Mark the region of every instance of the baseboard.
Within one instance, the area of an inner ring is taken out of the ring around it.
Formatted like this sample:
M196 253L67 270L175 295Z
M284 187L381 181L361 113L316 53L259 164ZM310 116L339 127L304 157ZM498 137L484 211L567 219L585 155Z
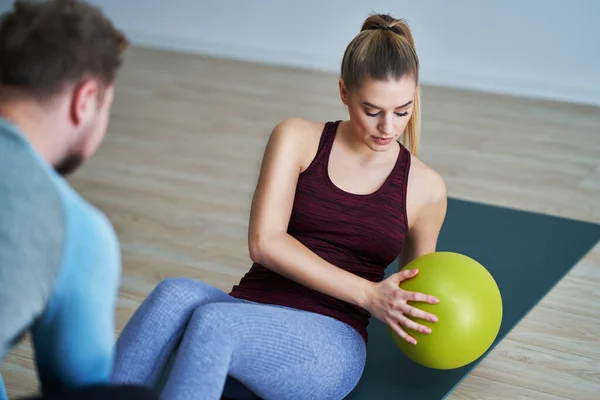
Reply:
M494 75L471 71L467 72L428 68L424 68L421 72L424 82L432 85L450 87L528 98L574 103L595 106L600 106L600 81L592 82L587 86L562 85L558 82L551 82L507 75Z
M338 73L341 56L313 53L305 53L293 50L285 51L256 46L236 45L229 43L185 37L179 37L140 31L128 31L127 33L132 43L142 47L163 49L223 58L281 66L309 69L334 73ZM424 67L421 72L421 79L424 84L457 88L539 99L577 103L600 106L600 89L599 82L590 82L590 85L584 87L567 85L562 85L558 82L536 81L529 78L521 78L513 76L500 76L471 71L453 71L440 68L430 68Z
M211 41L194 38L173 36L139 31L127 31L128 38L135 45L142 47L177 51L221 58L260 63L270 65L292 67L329 72L338 72L341 55L339 61L334 57L312 53L304 53L297 51L284 51L277 49L270 49L263 47L252 47L244 45L237 45L225 42Z

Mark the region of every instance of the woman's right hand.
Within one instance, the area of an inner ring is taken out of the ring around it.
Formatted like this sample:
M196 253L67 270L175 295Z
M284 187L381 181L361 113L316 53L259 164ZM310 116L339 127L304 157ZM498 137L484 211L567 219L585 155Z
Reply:
M401 337L409 343L416 344L416 339L409 335L403 327L412 329L427 334L431 332L429 328L414 321L407 317L408 316L433 322L437 322L437 317L407 303L408 301L415 302L425 302L431 304L435 304L440 301L434 296L416 292L409 292L404 290L399 287L400 282L413 277L417 275L418 270L405 270L394 274L382 281L377 283L371 283L367 296L367 303L364 308L377 318L389 326Z

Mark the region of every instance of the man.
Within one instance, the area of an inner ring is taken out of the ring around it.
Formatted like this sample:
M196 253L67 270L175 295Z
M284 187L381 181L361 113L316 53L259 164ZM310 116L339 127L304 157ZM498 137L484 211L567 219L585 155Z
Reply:
M75 170L97 150L105 135L114 93L114 83L128 41L103 15L100 10L78 0L16 1L12 9L0 18L0 361L27 331L31 333L37 371L43 394L57 393L73 388L107 384L112 369L114 338L114 316L119 287L121 264L118 239L110 223L104 215L76 193L63 177ZM0 381L0 399L6 399L5 387Z

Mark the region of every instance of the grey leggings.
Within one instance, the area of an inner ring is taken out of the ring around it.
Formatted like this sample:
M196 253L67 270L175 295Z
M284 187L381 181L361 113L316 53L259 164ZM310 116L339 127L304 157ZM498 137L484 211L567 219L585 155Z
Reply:
M351 327L334 319L321 315L279 306L266 305L239 300L212 286L196 280L178 278L165 280L158 285L134 314L117 341L113 383L123 384L130 383L156 388L164 381L161 398L178 400L195 399L246 398L247 394L264 399L323 399L343 399L357 384L363 371L366 358L366 348L362 337ZM170 358L173 366L167 368Z

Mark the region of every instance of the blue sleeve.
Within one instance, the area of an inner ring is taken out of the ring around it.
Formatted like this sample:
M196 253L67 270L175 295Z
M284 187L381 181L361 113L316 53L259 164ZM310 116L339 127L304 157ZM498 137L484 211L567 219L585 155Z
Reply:
M120 281L121 265L120 249L117 236L112 226L103 214L73 195L65 200L66 228L64 256L59 275L47 308L32 328L32 337L36 352L35 356L42 389L46 393L64 388L92 384L105 384L109 382L114 356L115 316Z

